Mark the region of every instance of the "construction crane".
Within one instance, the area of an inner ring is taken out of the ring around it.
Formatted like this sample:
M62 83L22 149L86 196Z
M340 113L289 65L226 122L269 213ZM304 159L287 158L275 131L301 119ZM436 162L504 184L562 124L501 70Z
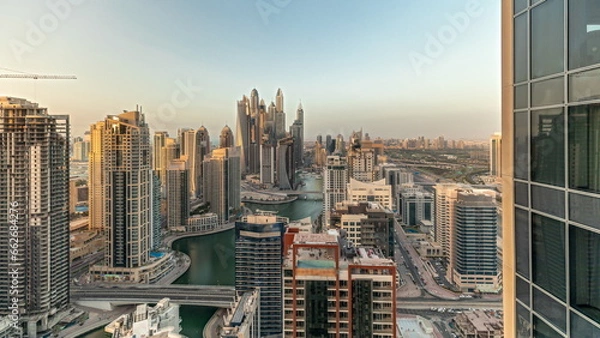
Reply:
M53 75L33 74L0 74L0 78L15 79L69 79L77 79L76 76L70 75Z

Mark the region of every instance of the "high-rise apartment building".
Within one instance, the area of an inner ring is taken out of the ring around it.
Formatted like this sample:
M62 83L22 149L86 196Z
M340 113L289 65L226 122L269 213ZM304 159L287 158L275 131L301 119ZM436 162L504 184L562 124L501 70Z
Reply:
M363 147L362 131L358 132L354 132L351 138L347 156L348 160L349 173L349 177L353 178L356 180L364 182L374 182L376 173L375 168L376 162L375 153L372 148Z
M324 204L323 208L325 225L329 225L330 216L337 203L342 202L347 199L348 167L346 157L334 156L328 156L327 161L323 169L323 182Z
M435 214L434 233L435 241L441 245L444 258L449 263L452 259L453 251L452 247L453 243L452 239L454 235L455 213L457 196L459 191L466 188L466 186L453 183L445 183L441 184L438 184L434 187L435 191Z
M261 337L283 333L282 320L283 311L282 306L282 272L283 250L283 236L288 218L278 217L273 212L262 212L255 215L245 216L235 224L235 285L236 291L245 292L260 288L260 303L259 308Z
M161 184L160 179L158 175L158 171L152 169L152 198L151 196L152 204L152 249L155 250L161 246L162 242L162 224L161 203L162 199L161 190Z
M492 195L474 191L462 191L457 194L455 217L453 244L454 255L448 266L449 274L452 278L448 279L464 291L472 292L477 291L486 293L499 291L501 281L498 266L497 239L497 208Z
M203 164L204 158L210 154L211 150L211 146L209 133L207 129L202 125L196 132L196 144L195 165L196 169L195 174L196 175L190 178L195 181L197 197L200 197L202 190Z
M232 147L234 146L234 140L233 133L230 128L226 125L222 130L219 139L219 148L223 148Z
M170 230L179 230L187 224L187 220L190 212L190 200L187 188L188 189L189 171L184 160L179 159L171 162L167 171L167 183L166 187L167 201L167 228Z
M502 137L500 133L494 133L490 139L490 157L489 161L490 165L490 176L502 177Z
M157 172L158 176L162 180L161 176L163 173L163 162L162 164L163 159L162 150L166 145L166 139L170 137L167 132L163 131L158 131L154 133L153 142L153 146L152 169Z
M88 160L88 155L90 148L90 136L88 131L83 137L78 137L73 140L72 160L76 161L87 162Z
M292 137L287 137L278 141L278 144L276 154L276 178L277 184L280 189L286 189L290 190L295 188L295 180L294 149L293 145L294 141Z
M166 180L167 170L170 162L181 157L181 150L180 146L175 138L166 137L164 140L164 144L160 152L161 159L160 160L160 172L161 184L163 191L166 186Z
M38 331L47 331L49 318L69 306L69 138L69 115L49 115L47 109L24 99L9 97L0 97L0 198L2 202L0 206L0 242L4 248L0 253L0 291L4 296L0 298L0 315L16 314L11 309L18 309L18 320L28 337L36 337Z
M104 207L103 203L104 197L104 192L103 181L104 173L102 167L103 141L104 120L90 126L90 149L88 161L89 181L88 179L89 191L89 199L88 203L89 207L89 226L90 230L102 230L104 227Z
M197 164L196 158L198 151L196 147L197 143L196 130L187 128L180 131L180 143L181 155L180 159L184 158L186 162L186 167L189 172L188 186L187 191L190 196L194 197L197 195L197 191L196 180L190 179L197 176L196 172L199 170L196 166ZM171 164L167 164L168 166Z
M261 166L260 175L260 183L269 186L273 185L275 182L275 175L276 171L275 160L275 147L271 145L262 145L260 149Z
M375 247L379 248L386 257L393 258L395 250L394 241L394 214L387 208L375 202L356 202L344 201L335 205L335 212L331 212L331 218L329 222L331 228L345 229L348 234L348 239L357 245L364 246Z
M203 163L203 194L205 202L209 203L211 211L218 215L220 223L225 223L239 211L241 203L240 194L241 177L240 168L240 160L238 148L220 148L212 151L211 155L206 157Z
M284 337L396 337L396 267L394 261L383 257L377 248L358 248L346 244L345 240L329 234L306 234L300 233L295 235L284 262Z
M503 192L503 265L505 332L507 337L592 337L600 335L600 170L598 158L600 151L600 107L598 101L600 90L600 2L591 0L575 0L517 1L503 0L502 5L502 116L503 154L502 158Z
M417 226L423 221L428 221L432 223L434 214L434 198L432 193L428 192L421 186L409 183L401 186L399 194L400 208L399 208L403 223L409 226Z
M92 148L101 148L99 153L90 157L90 166L101 170L101 176L90 175L90 187L101 190L99 194L91 194L90 205L100 205L102 212L102 223L106 236L106 242L104 266L108 268L136 268L148 263L151 246L152 230L152 179L149 130L142 113L138 111L131 111L116 115L109 115L106 119L91 126ZM95 200L100 195L100 201Z
M293 139L294 155L294 168L300 168L303 166L304 144L304 112L301 102L297 109L296 114L296 118L294 122L290 128L290 133Z

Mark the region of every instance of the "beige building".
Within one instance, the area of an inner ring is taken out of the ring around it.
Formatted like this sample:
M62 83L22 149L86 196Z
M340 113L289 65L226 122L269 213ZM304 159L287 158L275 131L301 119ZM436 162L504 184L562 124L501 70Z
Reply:
M328 234L296 234L284 261L284 337L303 337L326 336L349 337L372 337L376 338L395 337L396 327L396 267L394 261L384 258L381 252L373 248L365 248L345 247L341 249L337 236Z
M390 185L386 184L384 179L370 183L362 182L352 178L351 177L347 187L347 200L354 202L375 202L392 211L393 205L392 190Z
M97 228L100 219L105 235L105 255L103 264L92 267L90 271L96 280L109 281L149 282L158 278L167 270L171 268L165 255L161 258L151 258L153 227L160 224L154 224L153 217L152 183L153 179L151 164L149 130L141 111L130 111L117 115L110 115L104 120L91 126L92 148L90 155L90 188L94 190L90 197L90 206L95 208L90 217L92 228ZM97 208L101 211L96 216ZM97 216L98 220L91 217Z

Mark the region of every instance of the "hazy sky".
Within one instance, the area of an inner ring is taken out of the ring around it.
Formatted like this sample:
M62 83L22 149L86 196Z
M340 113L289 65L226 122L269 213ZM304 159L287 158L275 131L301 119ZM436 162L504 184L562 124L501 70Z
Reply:
M299 100L305 108L306 138L313 139L318 134L347 135L362 127L373 137L398 138L444 135L448 138L486 138L500 127L500 2L493 0L385 0L378 1L330 0L212 0L197 1L137 0L2 0L0 11L1 30L0 73L10 73L7 69L46 74L75 74L79 80L0 80L0 95L23 97L41 104L55 114L70 113L74 136L80 135L94 122L141 104L152 129L167 129L171 134L179 127L206 127L214 139L226 123L235 129L236 101L256 87L267 103L274 99L278 86L284 91L288 126L292 123Z

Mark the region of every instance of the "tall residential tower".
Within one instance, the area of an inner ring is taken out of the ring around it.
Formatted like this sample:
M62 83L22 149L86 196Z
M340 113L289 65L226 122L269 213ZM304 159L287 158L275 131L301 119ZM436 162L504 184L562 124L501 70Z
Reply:
M28 337L36 337L37 332L49 329L47 320L58 311L65 309L69 303L69 115L49 115L47 109L23 99L8 97L0 97L0 198L2 202L0 206L0 242L3 249L0 253L0 291L4 296L0 298L0 315L10 315L13 307L18 310L19 323L28 323L24 327Z

